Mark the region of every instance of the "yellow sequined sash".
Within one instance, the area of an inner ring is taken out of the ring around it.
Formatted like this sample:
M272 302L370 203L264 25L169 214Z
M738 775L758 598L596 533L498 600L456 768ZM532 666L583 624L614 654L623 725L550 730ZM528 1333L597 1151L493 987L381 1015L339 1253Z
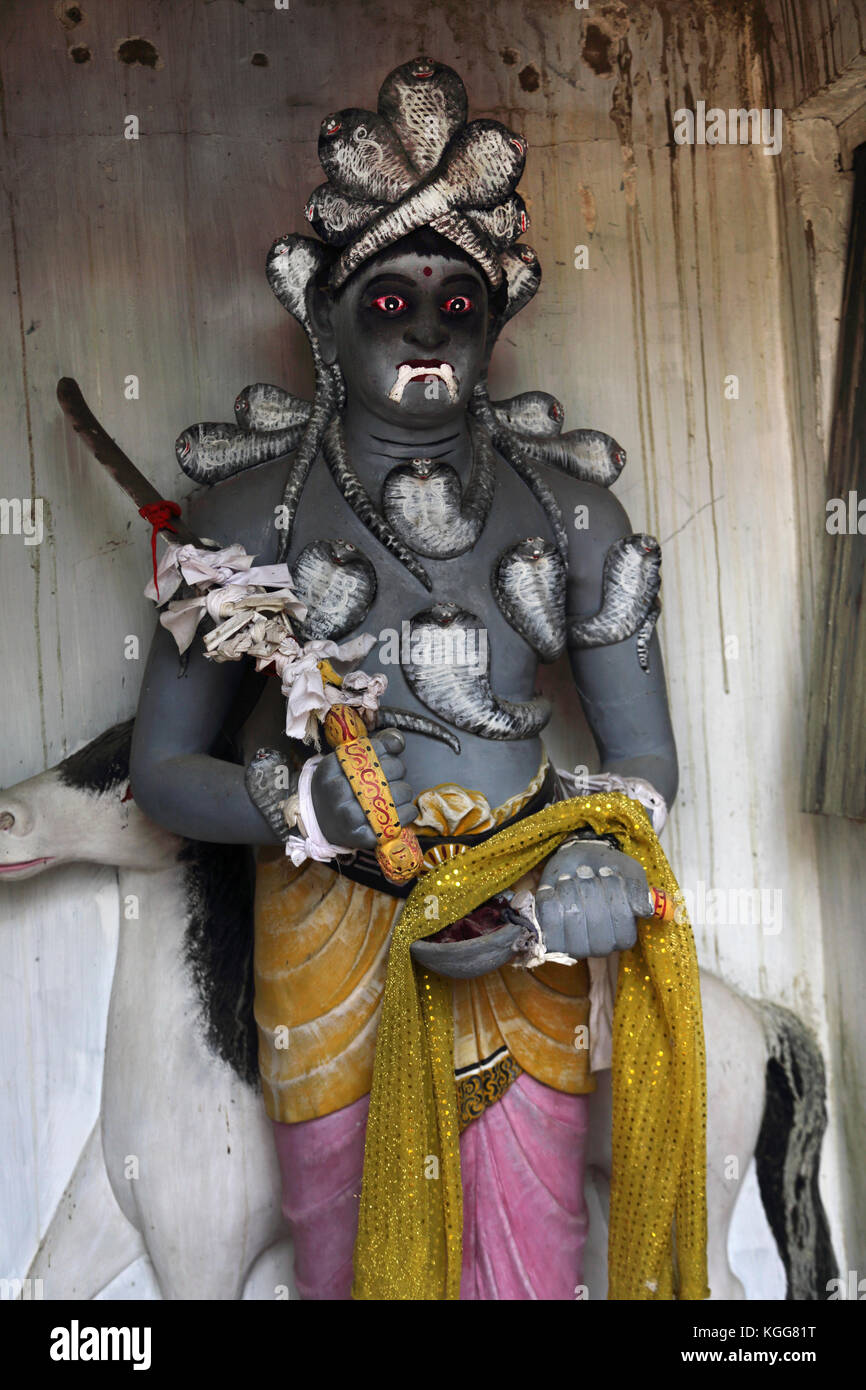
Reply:
M461 1271L462 1201L457 1103L452 1064L451 982L413 966L409 945L453 922L516 881L581 825L618 836L625 850L642 864L652 885L674 895L679 889L643 806L620 793L603 793L555 804L503 831L425 876L410 895L394 929L377 1043L366 1143L353 1294L355 1299L408 1300L459 1299ZM690 926L681 912L682 923L640 922L637 946L621 954L613 1026L613 1156L609 1245L609 1299L706 1298L705 1069L697 961Z

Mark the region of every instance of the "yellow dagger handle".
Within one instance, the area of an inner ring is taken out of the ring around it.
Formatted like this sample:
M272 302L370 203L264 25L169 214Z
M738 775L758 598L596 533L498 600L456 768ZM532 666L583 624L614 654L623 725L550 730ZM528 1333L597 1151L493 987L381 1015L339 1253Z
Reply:
M422 853L417 838L411 829L401 825L390 788L368 734L367 726L357 710L347 705L333 705L322 722L327 743L334 749L342 769L377 840L377 860L384 875L392 882L403 883L417 876L422 862ZM326 660L318 664L324 679L331 684L340 685L343 681Z

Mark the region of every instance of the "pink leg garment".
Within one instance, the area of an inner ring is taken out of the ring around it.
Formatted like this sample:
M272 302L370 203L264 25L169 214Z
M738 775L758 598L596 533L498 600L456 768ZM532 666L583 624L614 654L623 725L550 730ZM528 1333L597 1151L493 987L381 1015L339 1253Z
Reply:
M588 1226L583 1190L588 1097L562 1094L523 1073L501 1099L469 1126L460 1138L464 1212L461 1300L571 1300L581 1279L583 1250Z
M580 1282L587 1220L583 1193L588 1097L561 1094L523 1074L501 1099L470 1125L460 1138L464 1204L462 1300L570 1300ZM294 1239L296 1284L302 1300L340 1300L349 1299L369 1097L319 1120L273 1125L283 1182L283 1209Z

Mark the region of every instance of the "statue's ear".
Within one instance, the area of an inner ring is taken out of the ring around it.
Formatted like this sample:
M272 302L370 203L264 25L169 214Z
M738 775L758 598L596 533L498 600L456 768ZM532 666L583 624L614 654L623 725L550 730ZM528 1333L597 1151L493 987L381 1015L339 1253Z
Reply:
M326 364L331 365L336 362L337 354L336 336L334 324L335 302L328 292L317 287L311 279L306 290L306 303L308 316L321 350L322 356Z

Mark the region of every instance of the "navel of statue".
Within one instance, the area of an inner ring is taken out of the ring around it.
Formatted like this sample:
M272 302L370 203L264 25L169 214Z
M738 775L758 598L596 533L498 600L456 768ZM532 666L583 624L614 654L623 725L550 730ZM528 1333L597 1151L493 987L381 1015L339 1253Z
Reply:
M419 457L390 471L383 486L382 509L389 525L412 550L427 558L445 559L460 556L475 545L486 523L493 497L495 482L495 466L489 439L483 431L473 426L473 465L466 491L462 496L459 476L450 465Z
M497 602L507 621L530 645L543 662L553 662L561 655L565 644L565 597L567 573L565 565L556 547L542 538L526 539L505 551L494 566L492 585Z
M372 564L354 544L341 539L316 541L305 546L291 568L294 593L308 608L305 619L295 618L295 625L305 640L329 639L337 640L351 631L363 621L372 606L377 591L377 580Z
M405 678L416 697L426 706L458 729L489 739L514 740L535 737L549 721L552 708L547 700L539 696L525 702L514 702L498 698L492 691L487 674L486 629L479 618L453 604L440 603L415 616L410 623L409 660L401 663Z
M661 607L658 597L660 582L661 550L657 541L649 535L636 534L615 542L609 549L605 558L602 583L602 603L596 615L571 621L568 630L568 644L575 648L587 648L615 643L638 634L638 657L643 671L649 671L648 646Z

